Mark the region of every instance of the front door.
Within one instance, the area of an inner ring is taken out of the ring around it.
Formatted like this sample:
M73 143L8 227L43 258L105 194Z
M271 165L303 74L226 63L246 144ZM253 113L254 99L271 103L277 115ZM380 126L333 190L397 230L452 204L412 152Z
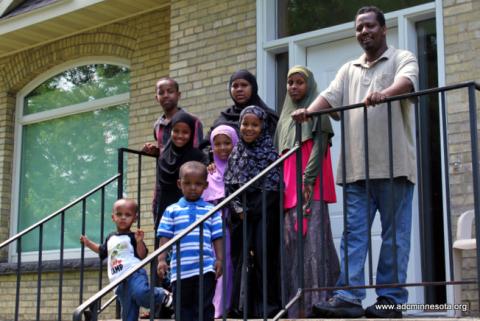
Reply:
M358 58L362 54L362 50L353 36L348 38L334 41L306 48L306 64L313 72L317 81L319 91L324 90L333 79L341 66L347 61ZM421 280L421 271L419 267L419 261L416 260L420 251L419 246L418 229L416 229L418 218L418 208L417 203L414 198L413 224L410 261L408 271L408 277L407 282L412 282ZM341 187L336 185L337 203L329 205L333 236L338 253L340 246L340 242L343 230L343 192ZM372 238L372 246L373 284L375 280L376 269L381 242L381 228L379 216L378 214L374 221L371 232ZM341 147L341 135L340 122L331 120L335 134L333 138L331 154L334 171L336 174ZM419 303L423 302L423 290L420 288L409 288L409 302L414 302ZM387 31L387 38L388 44L398 48L398 32L397 28L392 28ZM376 295L374 289L367 289L367 299L362 303L366 306L374 303L376 299ZM368 262L367 257L365 272L365 279L367 284L369 283Z

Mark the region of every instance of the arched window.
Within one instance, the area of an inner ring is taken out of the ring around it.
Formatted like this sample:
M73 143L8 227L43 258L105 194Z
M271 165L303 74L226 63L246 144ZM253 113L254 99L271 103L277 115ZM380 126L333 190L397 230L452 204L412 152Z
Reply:
M117 148L128 146L128 105L130 86L130 70L124 65L101 63L80 63L52 72L29 85L19 95L17 110L16 145L15 165L14 202L14 234L35 223L101 183L115 174L117 169ZM81 229L81 206L76 206L67 212L65 219L65 249L78 248ZM87 202L87 235L98 242L99 235L100 194ZM55 219L44 227L44 250L56 252L60 245L60 219ZM29 252L38 250L38 234L35 234L22 239L22 252ZM105 222L109 222L111 205L116 195L115 186L107 190L106 201ZM106 229L111 230L114 226L107 223Z

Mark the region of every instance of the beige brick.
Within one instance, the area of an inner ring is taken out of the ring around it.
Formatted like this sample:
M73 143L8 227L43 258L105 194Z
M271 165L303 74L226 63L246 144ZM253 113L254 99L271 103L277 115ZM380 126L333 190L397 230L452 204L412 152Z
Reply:
M443 2L444 10L444 18L446 77L448 84L472 80L478 81L479 77L477 72L480 61L477 48L479 40L480 28L477 18L480 14L480 2L473 0L448 0ZM468 101L466 90L453 92L447 95L449 144L450 160L459 162L460 166L456 168L451 167L450 183L452 210L459 213L473 207L472 169L470 151L470 141L468 107ZM478 297L476 285L463 286L463 302L471 304L471 313L478 316ZM476 277L476 259L468 259L463 262L463 274L467 277ZM454 219L459 216L455 215Z
M186 88L193 88L188 92L184 91L182 105L188 109L205 111L209 110L213 111L208 117L202 117L206 129L217 115L219 109L225 108L225 101L229 100L226 84L230 75L230 71L239 69L238 60L244 61L255 66L256 50L255 25L255 1L229 1L221 2L209 0L203 1L201 5L192 0L184 0L172 3L172 12L178 12L177 7L189 7L194 8L187 14L188 28L194 28L195 33L188 37L184 37L180 42L189 49L183 53L171 43L172 51L171 62L173 67L176 62L185 60L189 61L189 67L179 68L171 68L171 73L182 78L186 77L184 82L192 84ZM218 84L223 88L220 93L211 96L212 86ZM179 25L175 30L182 30L184 26L172 17L172 26ZM249 37L248 41L238 43L243 37ZM195 70L189 70L190 66L197 66ZM221 103L217 100L221 96ZM218 106L214 110L212 106ZM253 37L248 36L250 33Z

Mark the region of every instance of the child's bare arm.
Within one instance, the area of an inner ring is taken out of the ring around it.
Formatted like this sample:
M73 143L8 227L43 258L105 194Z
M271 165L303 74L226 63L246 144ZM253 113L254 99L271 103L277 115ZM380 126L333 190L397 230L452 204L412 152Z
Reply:
M144 234L143 230L139 229L137 229L135 233L136 245L137 254L138 254L140 259L144 259L146 257L147 253L148 252L145 244L143 240L144 240Z
M222 238L219 238L215 240L214 239L213 244L214 248L216 257L215 266L214 265L215 271L215 276L217 280L223 273L223 243Z
M168 271L168 265L166 261L167 251L163 251L158 257L157 272L158 278L159 276L160 281L163 280L163 279ZM159 243L159 247L163 246L166 243L171 239L165 237L161 237Z
M81 235L80 238L80 242L86 246L87 247L94 252L98 254L100 245L88 239L87 236L83 235Z

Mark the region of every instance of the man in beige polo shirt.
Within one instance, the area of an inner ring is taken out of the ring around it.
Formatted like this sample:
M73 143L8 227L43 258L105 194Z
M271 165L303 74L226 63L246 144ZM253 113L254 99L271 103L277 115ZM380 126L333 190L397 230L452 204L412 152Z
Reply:
M380 212L382 228L382 242L376 276L377 284L405 283L409 256L413 189L416 175L415 148L413 138L413 115L412 106L407 100L391 103L393 167L393 186L390 182L390 171L388 133L388 110L384 100L388 97L411 92L417 89L418 69L417 60L413 54L404 50L399 50L387 45L385 19L383 14L377 7L369 6L358 10L355 20L356 37L364 52L359 58L343 65L330 85L312 103L308 108L295 111L291 116L298 121L304 121L309 113L328 108L363 102L367 106L376 106L367 109L368 129L369 197L366 196L366 187L364 125L364 111L362 107L344 112L345 136L345 180L342 174L342 164L338 165L337 183L342 184L346 194L347 223L343 235L348 235L348 241L342 238L341 249L341 272L336 286L361 286L365 285L364 274L364 265L368 247L368 234L376 212ZM376 292L378 296L377 302L364 311L361 302L366 296L365 289L337 290L329 301L315 304L313 310L316 316L344 318L365 316L371 318L402 318L402 313L395 305L407 302L409 292L404 288L377 288ZM346 245L348 253L348 275L346 275L344 251ZM392 310L382 310L379 305L392 304ZM392 241L396 235L396 242Z

